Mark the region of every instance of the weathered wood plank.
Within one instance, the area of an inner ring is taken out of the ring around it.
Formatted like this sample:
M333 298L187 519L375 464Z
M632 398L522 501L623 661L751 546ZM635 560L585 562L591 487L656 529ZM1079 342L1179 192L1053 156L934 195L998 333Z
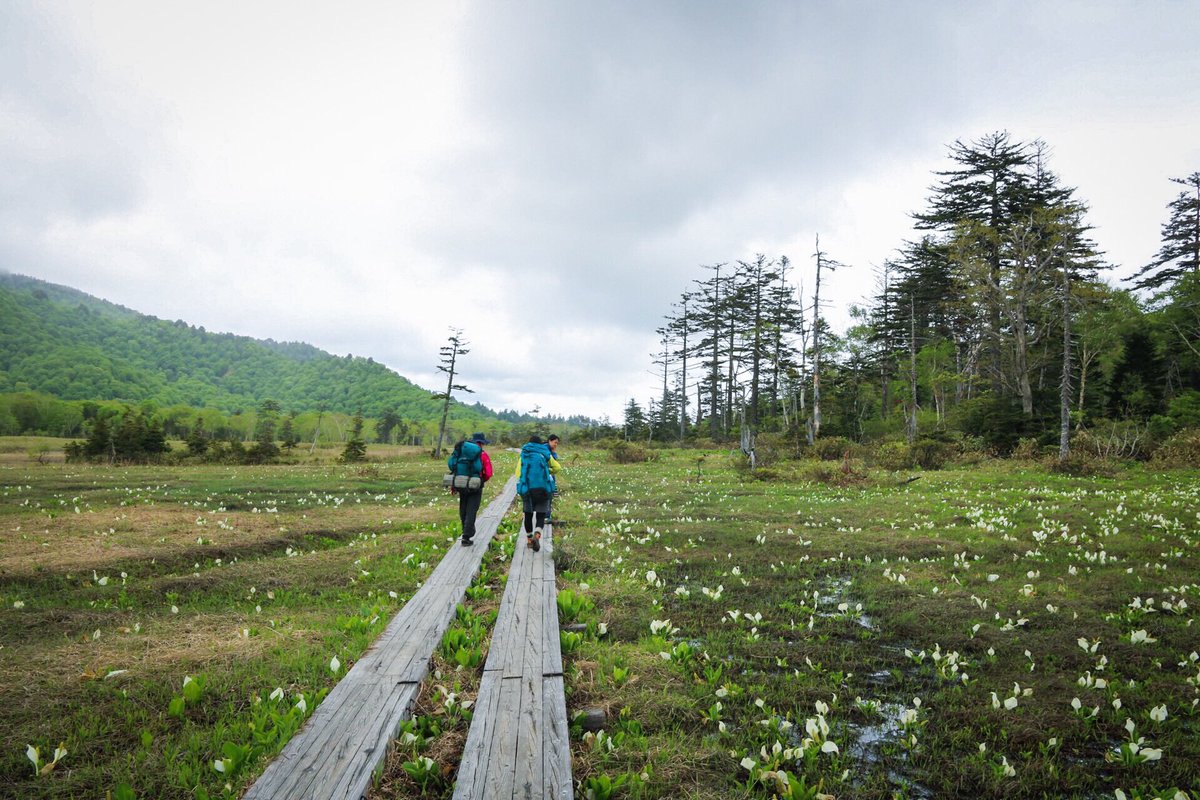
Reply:
M325 797L335 800L358 800L366 794L376 768L386 757L387 751L396 735L402 722L409 717L420 690L419 684L404 684L403 701L395 690L384 693L384 712L373 720L371 725L366 725L362 714L343 731L346 739L357 738L364 743L357 748L347 748L348 758L326 769L318 791L313 794L314 798ZM366 728L366 736L362 736L362 727Z
M487 770L491 759L492 751L497 742L495 731L498 715L497 711L500 700L500 679L498 673L484 673L473 709L473 718L468 733L453 795L454 800L477 800L483 796Z
M542 594L543 633L541 646L542 654L542 668L541 672L543 676L561 676L563 671L561 651L560 632L557 607L557 589L554 581L542 581Z
M540 552L531 551L520 534L495 627L454 793L455 799L513 800L517 798L573 798L573 792L557 610L552 532L545 530Z
M516 758L518 729L521 701L521 679L500 678L500 701L496 710L497 722L494 735L495 739L484 782L483 798L512 798L516 769Z
M309 798L358 797L368 784L374 767L386 753L386 747L401 723L408 716L420 687L412 684L401 687L377 686L360 686L348 704L341 705L318 720L316 712L293 742L303 736L302 745L284 753L271 764L245 797Z
M553 556L554 552L554 544L553 527L548 524L544 530L543 539L542 553L544 557L542 573L540 577L544 580L554 581L555 577L555 568Z
M573 785L569 739L569 726L566 714L564 681L561 676L544 678L542 682L543 700L543 783L542 796L548 800L570 800L573 796Z
M250 800L266 798L361 798L402 721L408 717L432 655L480 563L489 542L515 493L515 480L511 478L479 518L475 548L452 547L431 574L376 641L340 681L244 796Z
M515 681L518 685L521 705L517 721L517 727L514 770L513 797L528 800L540 799L542 787L542 764L543 744L541 733L543 725L542 714L542 681L540 676L523 676Z
M542 655L542 628L543 606L541 599L541 591L543 583L540 579L542 553L533 554L520 586L521 590L520 601L526 612L526 624L522 632L519 656L513 660L512 667L516 677L541 677Z

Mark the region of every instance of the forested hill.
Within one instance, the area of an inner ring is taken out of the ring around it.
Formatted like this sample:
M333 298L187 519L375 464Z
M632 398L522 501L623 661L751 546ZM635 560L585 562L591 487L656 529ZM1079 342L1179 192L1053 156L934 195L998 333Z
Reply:
M181 321L169 322L133 311L72 289L23 276L0 272L0 392L38 391L66 400L99 400L152 401L163 406L181 404L232 411L254 408L268 398L290 411L328 410L377 416L390 409L408 419L435 419L441 406L429 393L371 358L334 356L308 344L255 339L224 333L211 333ZM477 405L472 408L494 419L495 415Z

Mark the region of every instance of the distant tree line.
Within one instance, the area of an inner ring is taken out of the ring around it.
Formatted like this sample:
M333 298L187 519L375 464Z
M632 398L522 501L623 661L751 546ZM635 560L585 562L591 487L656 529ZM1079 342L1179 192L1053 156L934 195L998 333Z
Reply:
M160 408L149 401L136 405L114 401L65 401L39 392L0 394L0 435L35 435L71 438L64 450L70 460L117 463L149 463L166 461L198 461L251 464L298 458L316 446L342 445L344 462L365 459L368 444L430 446L437 439L439 420L407 420L394 407L375 417L322 410L308 412L285 411L280 403L270 398L251 411L227 414L217 410L180 406ZM451 413L444 431L448 441L458 441L481 429L494 441L517 445L535 433L545 436L551 431L569 435L582 427L556 418L518 423L481 421L474 415L462 415Z
M803 272L783 255L709 265L666 316L654 362L661 376L661 391L642 405L632 398L624 409L624 438L666 441L702 437L718 441L775 433L811 447L821 436L866 441L967 437L1003 453L1025 438L1068 452L1073 434L1120 425L1159 440L1200 422L1200 172L1174 180L1185 188L1169 206L1158 256L1134 275L1127 288L1115 288L1100 277L1111 267L1090 237L1086 203L1050 169L1046 143L1014 141L1007 133L994 133L972 142L955 142L949 149L950 167L937 173L925 208L913 214L916 237L876 269L876 292L863 307L852 309L853 326L841 336L829 329L824 298L841 265L816 244Z

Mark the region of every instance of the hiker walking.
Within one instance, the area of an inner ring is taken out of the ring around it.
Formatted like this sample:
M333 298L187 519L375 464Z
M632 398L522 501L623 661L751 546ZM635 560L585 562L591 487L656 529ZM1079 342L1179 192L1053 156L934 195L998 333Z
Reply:
M482 432L475 432L469 440L460 441L455 447L448 459L448 467L455 476L451 491L458 494L463 546L472 546L476 529L476 517L480 507L483 493L483 485L493 476L493 467L489 456L482 446L491 443ZM463 476L467 480L460 480L458 476Z
M559 459L558 447L560 439L558 435L552 433L546 438L546 443L550 450L551 457L557 466L561 466ZM550 505L547 511L546 520L546 524L553 525L551 521L553 514L553 503L554 497L557 493L556 479L555 475L558 469L551 469L551 481L552 485L551 494Z
M560 468L558 461L553 458L551 448L539 437L534 435L522 448L517 467L517 492L522 495L524 518L524 528L529 546L535 551L540 550L542 533L550 508L551 498L555 489L554 475Z

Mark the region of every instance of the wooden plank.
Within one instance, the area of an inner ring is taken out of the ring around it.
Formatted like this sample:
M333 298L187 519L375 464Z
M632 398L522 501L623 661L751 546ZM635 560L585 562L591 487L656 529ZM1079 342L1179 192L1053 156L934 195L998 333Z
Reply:
M483 796L483 789L487 770L496 741L495 729L498 716L497 711L500 700L500 679L497 673L485 673L481 681L479 692L473 708L473 715L458 772L453 795L454 800L476 800Z
M541 550L535 554L525 543L523 534L519 536L493 633L487 661L454 792L457 800L531 798L569 799L573 797L570 756L557 611L552 532L548 527L543 536Z
M555 571L553 555L554 551L554 544L553 529L551 525L547 525L544 530L542 552L544 556L541 579L553 581L555 578Z
M528 597L531 579L529 567L535 554L521 541L510 566L509 577L501 602L501 607L493 630L492 645L485 670L499 671L504 677L519 677L530 619L530 607L523 599Z
M332 690L321 705L315 710L302 728L273 762L269 764L263 774L247 792L245 798L299 796L303 796L305 788L311 784L314 774L311 755L325 753L339 728L338 713L360 697L363 686L356 682L347 683L344 678L334 689L344 688L340 697L335 697Z
M558 622L557 599L557 589L554 581L543 581L541 594L543 622L543 633L541 646L542 654L542 664L541 675L546 676L561 676L563 672L560 635L560 628Z
M426 581L387 626L384 632L340 681L249 790L244 798L358 798L363 794L402 721L408 717L432 655L468 585L478 571L486 547L454 547L448 551ZM515 479L511 478L489 505L477 530L477 543L489 542L515 493Z
M525 675L516 681L519 687L521 706L518 718L516 750L516 759L514 767L514 797L523 800L538 800L542 797L543 775L543 743L542 739L543 721L542 707L543 701L542 680L540 676Z
M543 628L544 606L542 600L544 583L539 576L535 579L535 569L531 569L527 578L523 583L521 601L527 612L527 624L523 634L519 676L540 678L542 674L543 649ZM542 554L538 553L534 557L532 566L540 573L540 561Z
M314 795L314 799L320 797L327 797L333 800L359 800L366 795L377 768L382 764L402 722L410 717L412 708L420 691L420 684L405 684L402 693L391 692L387 702L388 712L380 718L381 726L369 729L365 747L360 747L347 767L344 776L337 779L330 773L326 773L331 779L326 784L328 790Z
M544 678L542 682L543 700L543 780L542 797L552 800L570 800L573 796L573 785L569 739L569 727L566 714L564 681L561 676Z
M386 753L386 746L410 711L419 689L416 685L393 687L375 685L358 687L360 691L319 721L315 714L294 741L304 735L303 745L277 759L251 788L246 797L328 798L342 795L338 788L353 782L365 787L376 764Z
M518 727L521 701L521 680L500 678L500 699L496 711L495 741L487 767L482 797L488 800L512 797L516 770L516 758Z

